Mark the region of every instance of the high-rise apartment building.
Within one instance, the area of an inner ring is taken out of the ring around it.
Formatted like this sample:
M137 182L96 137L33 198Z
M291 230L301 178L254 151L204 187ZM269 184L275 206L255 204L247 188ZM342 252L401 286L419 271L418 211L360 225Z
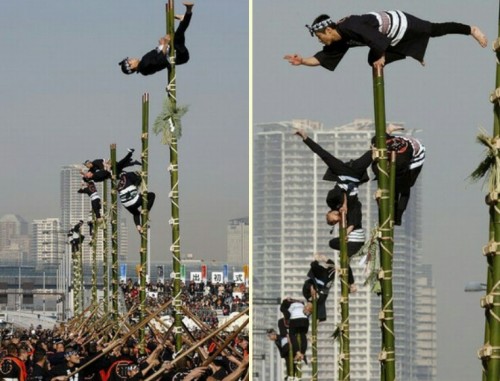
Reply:
M230 219L227 228L227 263L248 264L249 260L249 217L244 217L246 218Z
M28 224L24 218L15 214L6 214L0 218L0 253L3 263L10 262L23 263L30 260L28 259L30 241L29 238Z
M260 318L254 320L253 353L255 380L260 372L259 380L281 379L284 364L273 347L266 339L265 330L272 327L277 328L277 321L280 317L278 300L287 296L302 298L302 288L314 253L322 253L331 258L337 257L327 244L338 232L331 233L331 227L325 224L325 215L328 210L325 200L332 183L322 180L327 166L293 133L296 128L302 129L325 149L342 160L355 159L370 149L370 142L375 130L371 120L358 120L340 127L326 128L320 123L309 121L296 121L265 124L256 126L254 145L253 204L254 211L253 230L253 255L252 268L254 280L253 313ZM421 251L420 181L416 182L402 226L395 229L394 275L393 273L397 362L397 379L419 380L416 361L418 348L417 341L420 326L417 317L417 275L421 265ZM381 348L381 334L378 317L381 306L380 298L362 283L366 280L365 266L359 265L359 258L353 258L351 262L359 292L350 295L350 377L356 380L380 380L378 356ZM332 341L331 335L340 322L339 307L340 285L337 278L331 289L327 304L328 320L319 324L318 347L319 380L329 380L338 376L338 343ZM374 180L360 186L359 198L363 205L363 226L369 238L378 221L378 210L374 194L378 185ZM303 366L304 378L310 377L311 366ZM429 304L434 296L427 294ZM435 357L435 343L433 352L428 355ZM435 336L427 338L435 341Z
M58 218L47 218L45 219L34 220L32 226L32 252L36 262L37 268L49 265L57 265L64 258L62 257L70 255L66 251L67 247L66 246L67 238L65 232L61 228Z

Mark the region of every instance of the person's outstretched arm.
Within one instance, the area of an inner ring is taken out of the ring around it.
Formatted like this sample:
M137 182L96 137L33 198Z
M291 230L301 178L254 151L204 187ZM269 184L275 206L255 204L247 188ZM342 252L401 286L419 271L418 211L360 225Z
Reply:
M292 65L295 66L299 66L301 65L315 67L313 66L318 66L321 64L320 63L318 59L314 57L310 57L304 58L301 56L297 54L293 54L291 55L285 55L284 58L286 60Z

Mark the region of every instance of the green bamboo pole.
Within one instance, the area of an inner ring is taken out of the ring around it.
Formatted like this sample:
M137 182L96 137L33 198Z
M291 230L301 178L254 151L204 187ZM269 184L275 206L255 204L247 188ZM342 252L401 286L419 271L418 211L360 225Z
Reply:
M169 168L170 172L171 190L170 196L171 202L171 214L172 244L171 249L173 257L174 287L173 291L174 295L174 313L175 319L174 323L175 345L177 352L182 348L182 312L180 308L182 304L181 297L180 256L180 235L179 216L178 159L177 136L173 134L169 148L170 154L170 164ZM166 27L167 32L170 36L170 55L171 69L168 73L168 79L167 94L173 107L176 108L176 74L175 59L174 36L175 21L174 14L174 1L172 0L166 4Z
M487 259L488 267L487 292L488 296L493 297L493 303L486 308L486 325L485 334L489 334L489 342L487 343L491 348L491 355L487 358L486 379L489 381L500 379L500 275L500 200L498 193L500 186L498 172L500 168L496 167L497 172L490 175L494 177L493 183L496 189L492 189L497 195L492 201L490 207L490 241L493 234L494 247ZM494 116L493 134L495 139L500 139L500 105L498 95L493 108ZM495 87L498 91L500 87L500 65L498 59L499 53L498 48L496 52L497 57ZM499 3L498 26L498 37L500 40L500 5ZM500 154L500 149L497 148L497 161ZM498 39L496 44L498 46Z
M142 152L141 156L142 162L142 170L141 174L142 182L142 197L141 220L141 240L140 259L141 263L140 272L140 305L139 309L140 315L140 321L144 320L146 312L146 280L148 265L147 256L148 258L148 170L148 165L149 153L148 149L149 121L149 93L144 93L142 97L142 133L141 137L142 145ZM141 354L146 354L145 330L145 326L139 330L139 350Z
M79 251L72 253L73 283L72 281L73 291L73 316L77 315L81 312L80 294L80 289L79 285L80 283L79 260Z
M295 369L294 356L292 344L290 339L288 336L288 340L289 348L287 362L288 362L287 371L287 375L288 379L295 379Z
M381 367L381 381L395 381L395 343L392 278L393 258L393 226L390 213L391 204L390 191L389 169L386 142L386 128L384 82L383 69L373 68L374 108L376 132L377 163L378 171L379 227L380 264L381 268L379 278L381 285L381 297L382 309L380 313L382 336L382 350L379 356Z
M312 381L318 381L318 372L317 349L317 333L318 329L317 306L317 293L316 289L312 296L312 319L311 323L312 339L311 348L312 346L312 356L311 360L312 374Z
M301 380L302 378L302 360L297 360L299 361L295 361L295 380ZM299 336L297 336L297 340L299 348L301 347L301 337ZM295 353L292 354L295 356Z
M82 309L85 308L84 293L85 288L84 287L84 283L83 262L83 244L82 235L80 232L80 241L78 255L79 278L79 284L78 282L80 302L79 300L79 302Z
M110 156L112 172L111 185L111 209L110 213L111 225L111 241L112 247L111 251L112 263L111 267L112 279L112 311L113 319L116 323L118 319L118 237L117 210L118 206L117 187L116 159L116 144L110 144Z
M108 219L107 214L108 210L107 206L108 200L108 180L103 181L102 217L103 241L103 259L102 257L103 265L103 305L104 313L107 315L109 311L109 305L108 301L109 295L109 286L108 253Z
M97 251L98 231L98 227L97 218L93 212L93 225L92 248L92 284L91 295L92 305L97 305L97 273L98 269L97 264Z
M341 219L339 227L340 255L340 266L341 296L340 300L341 310L340 337L341 349L339 358L340 362L339 366L340 372L340 381L350 381L350 343L349 320L349 288L348 273L349 263L347 241L347 223L345 210L341 214Z

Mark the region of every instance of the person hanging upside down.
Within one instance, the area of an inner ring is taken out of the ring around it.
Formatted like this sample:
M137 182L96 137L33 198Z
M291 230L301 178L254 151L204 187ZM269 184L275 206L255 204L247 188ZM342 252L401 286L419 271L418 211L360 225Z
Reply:
M392 135L394 131L403 130L403 127L389 124L386 129L386 141L388 154L394 151L396 152L396 180L395 185L394 224L400 226L402 223L402 216L407 207L410 197L411 187L413 187L422 169L425 158L425 147L419 140L411 136L396 136ZM372 170L378 178L378 167L375 161L372 165ZM374 136L372 143L376 140Z
M125 57L119 64L123 73L126 74L139 73L143 75L151 75L166 68L170 72L172 63L169 60L169 44L172 36L167 35L159 39L159 45L154 49L147 53L140 59ZM181 65L189 61L189 52L185 44L185 32L189 25L192 15L192 9L195 4L185 1L184 5L186 9L185 14L181 16L177 15L174 17L180 21L179 25L174 34L175 65Z
M140 176L134 172L122 172L119 176L118 193L121 203L133 216L134 222L138 231L142 233L141 217L142 201L142 195L138 188L140 186L141 180ZM147 192L147 205L148 211L150 211L155 201L155 194L152 192Z
M410 56L424 65L424 56L430 38L452 34L471 35L483 48L487 46L487 39L483 32L476 26L471 26L455 22L435 23L420 19L407 13L397 10L391 11L371 12L367 14L347 16L336 22L325 13L316 18L311 26L306 25L311 35L317 37L324 46L323 50L311 57L305 58L297 54L285 55L284 59L294 66L302 65L307 66L321 66L331 71L335 69L349 48L359 46L368 46L370 49L368 57L368 63L375 68L382 68L384 65Z
M311 303L313 296L317 296L317 318L320 322L327 320L326 307L326 301L330 288L335 277L335 265L332 259L328 259L324 256L315 256L315 260L310 265L310 269L307 275L308 279L304 282L303 289L303 295L308 301L306 308L310 315L312 312L312 303Z
M101 200L99 195L95 184L94 181L91 180L86 183L82 183L81 187L77 192L79 193L86 194L90 197L92 209L97 219L100 220L101 218L101 212L100 214L101 206Z
M344 203L344 194L347 195L347 208L349 204L359 202L358 197L358 186L363 183L367 182L369 178L367 173L367 169L372 162L372 154L371 150L366 151L362 156L357 159L344 162L339 159L322 148L320 145L306 135L305 131L299 130L294 133L301 137L306 145L316 154L321 158L328 168L323 178L324 180L336 182L335 186L327 195L326 203L333 210L339 210Z

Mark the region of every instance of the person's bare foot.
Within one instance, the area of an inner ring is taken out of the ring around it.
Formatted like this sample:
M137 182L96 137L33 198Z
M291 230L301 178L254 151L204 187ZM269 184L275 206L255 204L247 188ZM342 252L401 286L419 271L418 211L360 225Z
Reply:
M194 5L194 3L190 2L183 2L183 4L186 8L186 13L191 13L192 11L192 9Z
M471 26L471 35L483 48L487 46L488 41L486 35L476 26Z
M386 133L390 135L395 131L399 131L404 130L404 128L403 126L399 126L391 123L386 128Z

